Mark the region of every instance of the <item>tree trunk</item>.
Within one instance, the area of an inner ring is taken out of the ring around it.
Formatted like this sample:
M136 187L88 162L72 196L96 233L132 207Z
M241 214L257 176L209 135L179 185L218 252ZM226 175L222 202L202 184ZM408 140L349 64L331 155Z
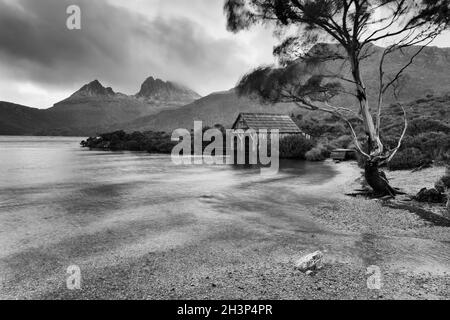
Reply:
M347 51L351 62L352 73L356 86L357 96L360 106L360 112L362 116L368 141L368 154L371 158L367 160L365 167L365 179L368 184L373 190L376 196L394 196L401 193L394 188L390 186L385 174L379 170L379 163L376 159L383 153L384 147L380 139L379 134L376 129L370 109L364 82L361 75L358 57L359 52L353 48Z
M375 196L390 196L394 197L399 194L403 194L396 189L390 186L389 182L384 172L379 170L379 166L377 162L371 161L367 161L365 168L365 179L368 184L373 190Z
M358 57L359 54L357 50L351 48L348 52L351 63L352 75L356 85L357 96L360 106L360 112L362 116L366 133L368 137L371 142L369 151L369 155L374 156L378 156L382 154L384 148L382 144L376 129L370 109L365 86L364 82L361 75L360 67Z

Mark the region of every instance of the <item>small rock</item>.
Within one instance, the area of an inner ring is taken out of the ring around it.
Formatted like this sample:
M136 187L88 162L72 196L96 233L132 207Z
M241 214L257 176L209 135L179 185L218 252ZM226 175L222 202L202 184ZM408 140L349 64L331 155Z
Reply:
M431 189L423 188L414 198L415 200L419 202L438 203L445 203L447 200L445 194L439 192L437 189L433 188Z
M323 254L320 250L315 252L307 255L299 259L295 264L296 269L298 269L303 272L307 272L309 270L315 270L322 267L322 264Z
M307 272L306 270L306 275L312 275L313 273L313 271L309 270Z

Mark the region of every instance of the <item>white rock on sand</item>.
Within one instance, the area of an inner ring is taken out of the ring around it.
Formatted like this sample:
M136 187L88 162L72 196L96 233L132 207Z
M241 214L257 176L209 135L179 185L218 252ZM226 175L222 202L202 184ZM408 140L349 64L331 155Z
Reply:
M299 259L295 264L296 269L298 269L303 272L306 272L314 269L318 269L322 268L322 264L323 254L320 250L315 252L307 255Z

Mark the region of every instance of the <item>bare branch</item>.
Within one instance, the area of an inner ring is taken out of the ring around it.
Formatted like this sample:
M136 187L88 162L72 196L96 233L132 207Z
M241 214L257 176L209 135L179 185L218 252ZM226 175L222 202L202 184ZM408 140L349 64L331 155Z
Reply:
M384 72L383 67L385 58L391 51L393 47L391 46L384 50L382 56L380 60L379 69L379 84L378 103L377 108L376 125L376 129L378 137L380 133L381 121L381 112L383 96L384 90L383 92L384 84L383 86Z
M401 15L405 12L406 8L404 5L406 0L401 0L397 5L397 6L396 10L394 10L390 19L390 21L387 25L376 30L369 36L363 41L362 40L363 45L371 41L372 37L373 37L379 33L385 31L393 26L398 20ZM388 2L386 2L381 4L377 7L373 9L376 10L380 8L384 5L388 4ZM375 22L375 24L379 24L383 21L377 21L379 22ZM382 20L387 20L390 18L388 17L387 17Z
M333 114L341 119L347 123L352 133L355 145L360 153L367 158L370 159L370 155L369 155L363 151L358 139L357 135L355 131L351 122L337 110L341 109L341 108L329 105L328 102L324 104L329 108L325 108L312 103L309 99L299 98L295 102L297 106L311 110L318 110Z
M396 44L390 46L385 49L380 60L379 69L379 89L377 111L376 121L376 125L377 135L379 135L381 126L381 113L383 98L383 96L390 87L399 80L404 71L413 63L415 59L424 49L428 45L436 38L437 34L431 34L427 36L428 42L422 46L411 56L409 61L399 70L392 80L385 85L383 84L384 76L384 72L383 68L386 56L398 50L415 45L414 39L407 42L407 36ZM425 41L424 39L420 39L419 42Z
M420 47L415 54L413 54L408 63L400 69L393 79L387 84L384 87L382 93L384 94L391 85L398 80L404 71L413 63L415 58L424 50L424 48L434 40L436 36L433 36L425 45Z
M402 144L402 142L406 134L408 127L408 123L406 111L403 106L404 105L400 105L402 109L404 117L404 129L400 138L399 139L397 147L389 152L390 153L392 153L384 159L383 160L380 164L384 164L390 162L394 157L400 148Z

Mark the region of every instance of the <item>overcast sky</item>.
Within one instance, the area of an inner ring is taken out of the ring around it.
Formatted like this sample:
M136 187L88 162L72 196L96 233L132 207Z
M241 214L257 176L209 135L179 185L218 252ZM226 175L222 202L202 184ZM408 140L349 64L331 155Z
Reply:
M272 32L261 27L237 34L226 31L223 10L223 0L0 0L0 100L13 102L33 107L46 108L67 97L86 83L96 79L117 91L129 94L138 93L140 85L147 77L152 76L183 83L203 96L215 91L227 90L234 86L242 74L259 65L273 63L272 48L278 42L272 36ZM66 8L73 3L79 5L82 11L81 30L67 30L66 25ZM447 33L433 44L450 48L450 38Z

